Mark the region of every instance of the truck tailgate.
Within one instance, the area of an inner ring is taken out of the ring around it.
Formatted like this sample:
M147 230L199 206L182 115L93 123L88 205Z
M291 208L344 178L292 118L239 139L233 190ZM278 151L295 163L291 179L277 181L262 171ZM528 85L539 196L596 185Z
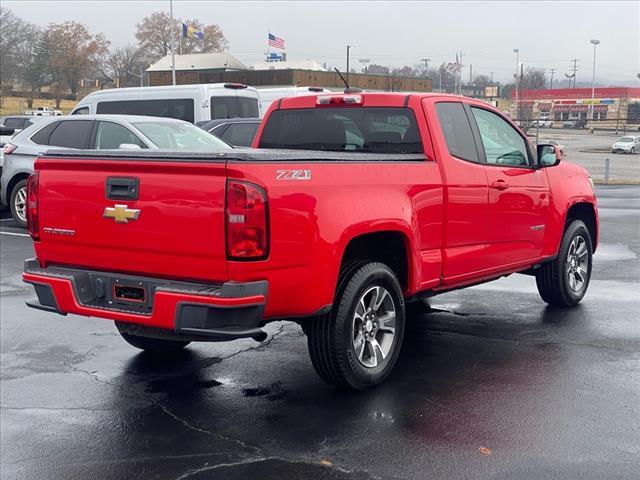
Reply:
M39 259L49 265L56 264L108 271L138 274L167 278L218 281L227 280L224 219L226 173L226 161L150 160L95 158L45 158L36 161L36 169L39 173L38 202L40 213L40 241L34 244Z

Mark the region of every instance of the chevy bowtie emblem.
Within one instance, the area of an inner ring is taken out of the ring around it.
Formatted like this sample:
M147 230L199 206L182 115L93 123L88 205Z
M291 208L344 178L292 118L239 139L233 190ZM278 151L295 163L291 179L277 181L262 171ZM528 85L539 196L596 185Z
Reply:
M113 207L107 207L104 209L103 218L113 218L116 223L128 223L129 220L137 220L140 214L140 209L130 209L125 205L117 204Z

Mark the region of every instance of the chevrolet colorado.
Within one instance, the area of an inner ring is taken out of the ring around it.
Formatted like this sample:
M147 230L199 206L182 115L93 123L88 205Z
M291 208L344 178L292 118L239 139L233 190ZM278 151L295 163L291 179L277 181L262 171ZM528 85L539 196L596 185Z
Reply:
M398 357L405 329L405 305L444 292L518 273L534 275L542 299L551 305L577 305L587 290L599 231L597 203L587 171L564 161L552 145L533 146L508 117L484 103L464 97L429 94L363 93L290 98L273 102L253 142L260 149L210 153L155 151L96 152L84 151L49 152L37 160L28 187L28 226L38 258L25 261L24 281L34 285L37 296L29 306L63 314L69 313L113 319L124 340L141 349L167 352L183 348L189 341L212 341L266 337L262 327L269 321L286 319L300 323L307 336L311 360L320 377L333 384L358 389L378 384L388 376Z

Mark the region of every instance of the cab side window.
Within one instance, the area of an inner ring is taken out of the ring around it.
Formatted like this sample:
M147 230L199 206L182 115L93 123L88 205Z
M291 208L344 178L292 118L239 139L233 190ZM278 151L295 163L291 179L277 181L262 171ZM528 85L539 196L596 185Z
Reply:
M474 162L478 162L479 158L470 124L462 104L458 102L437 102L436 107L437 114L446 141L448 150L451 155L458 158Z
M487 164L526 166L529 165L527 145L523 137L506 121L498 115L486 110L480 108L470 107L479 130L486 157Z

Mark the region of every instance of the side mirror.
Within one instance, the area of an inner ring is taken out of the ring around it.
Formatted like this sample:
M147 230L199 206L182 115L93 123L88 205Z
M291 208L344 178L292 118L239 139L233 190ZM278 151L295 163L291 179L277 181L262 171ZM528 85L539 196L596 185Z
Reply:
M15 131L15 129L7 127L0 127L0 135L4 135L6 136L13 135Z
M561 160L561 153L559 149L553 145L549 144L537 144L537 150L538 164L542 167L550 167L555 166L559 164Z
M120 149L129 150L135 150L142 149L138 144L126 143L121 143L118 148Z

